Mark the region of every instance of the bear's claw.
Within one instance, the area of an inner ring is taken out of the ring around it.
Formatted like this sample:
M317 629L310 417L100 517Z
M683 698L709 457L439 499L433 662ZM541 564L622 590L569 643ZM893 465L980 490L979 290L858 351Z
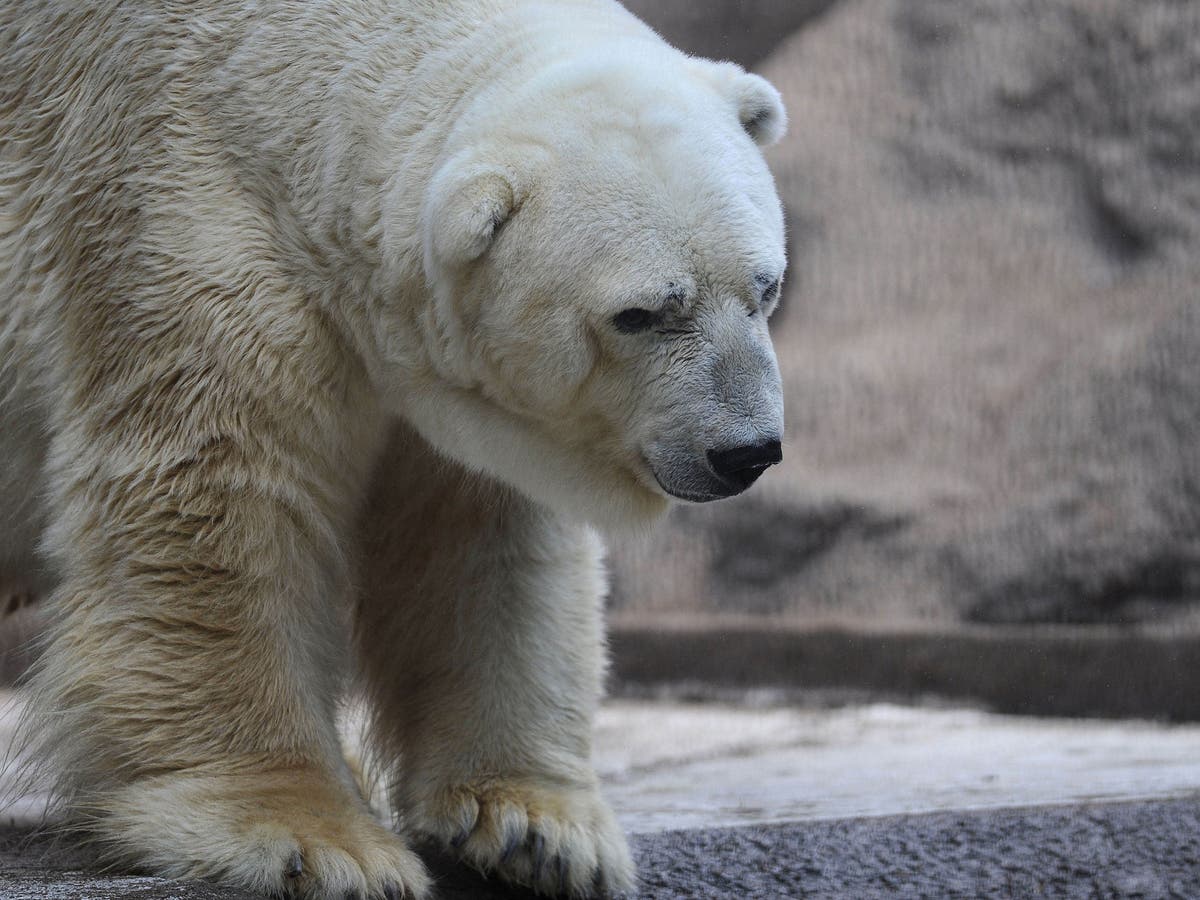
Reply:
M540 881L545 861L545 838L540 832L534 835L533 844L533 879L535 883Z
M441 790L429 801L411 809L411 820L416 830L432 837L467 864L488 876L496 876L530 888L542 895L613 897L633 889L633 869L625 839L607 806L592 786L567 787L557 784L490 779L484 783ZM474 821L467 837L462 841L462 823L469 818Z
M521 845L523 843L524 835L518 832L514 831L508 837L502 849L499 859L500 864L506 864Z
M557 868L558 890L560 894L566 893L568 871L566 855L559 855L557 858Z

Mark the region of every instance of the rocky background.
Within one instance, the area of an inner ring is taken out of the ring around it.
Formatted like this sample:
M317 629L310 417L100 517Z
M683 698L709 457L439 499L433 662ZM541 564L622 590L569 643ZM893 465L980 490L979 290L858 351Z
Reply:
M793 125L787 138L768 152L790 220L791 265L782 308L773 321L788 401L785 463L736 501L676 510L667 528L615 547L613 608L631 620L709 613L762 614L815 623L1146 623L1175 630L1200 624L1200 4L1184 0L628 0L628 5L685 50L735 59L769 77L784 94Z

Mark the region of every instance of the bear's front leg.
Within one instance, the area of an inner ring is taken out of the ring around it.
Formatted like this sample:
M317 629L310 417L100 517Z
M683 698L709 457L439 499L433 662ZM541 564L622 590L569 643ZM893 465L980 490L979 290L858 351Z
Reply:
M478 869L553 895L590 896L625 893L633 888L634 872L625 837L600 793L591 762L592 727L604 673L602 614L604 583L600 542L588 528L568 523L510 491L432 455L413 433L401 428L385 455L363 531L368 560L357 632L376 720L374 733L383 758L400 761L394 784L395 802L410 825Z
M268 374L240 380L218 356L201 365L156 365L159 349L124 349L142 365L83 368L69 409L60 418L52 449L53 519L49 539L65 577L52 599L53 631L35 683L33 737L52 765L68 815L91 835L108 861L171 877L204 879L259 892L320 900L422 896L430 882L418 857L371 816L343 760L334 723L349 638L347 553L342 545L353 520L372 449L367 404L331 365L327 380L298 398L289 393L285 358L259 345L252 360Z

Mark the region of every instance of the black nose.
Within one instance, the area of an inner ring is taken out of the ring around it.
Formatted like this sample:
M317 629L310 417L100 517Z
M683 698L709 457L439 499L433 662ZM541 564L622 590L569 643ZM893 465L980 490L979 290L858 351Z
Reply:
M765 442L723 450L707 450L707 456L710 466L717 475L742 490L748 488L767 468L783 460L780 440L771 440Z

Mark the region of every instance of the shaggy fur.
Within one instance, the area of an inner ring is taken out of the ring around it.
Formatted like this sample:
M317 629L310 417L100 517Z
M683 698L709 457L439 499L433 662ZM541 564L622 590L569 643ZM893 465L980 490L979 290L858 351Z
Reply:
M548 892L622 891L633 885L629 851L590 769L590 725L603 674L600 547L592 527L639 527L655 519L671 496L707 500L733 492L708 467L706 451L780 438L779 376L765 326L784 266L781 209L757 146L783 130L778 94L755 75L680 55L610 0L451 0L150 4L105 0L5 0L0 5L0 447L4 452L0 565L29 572L40 533L54 623L36 680L32 739L57 780L62 805L112 861L163 874L317 898L427 893L428 875L400 836L375 821L340 750L334 719L355 665L373 705L375 753L410 829L442 841L479 868ZM615 318L632 307L646 328Z

